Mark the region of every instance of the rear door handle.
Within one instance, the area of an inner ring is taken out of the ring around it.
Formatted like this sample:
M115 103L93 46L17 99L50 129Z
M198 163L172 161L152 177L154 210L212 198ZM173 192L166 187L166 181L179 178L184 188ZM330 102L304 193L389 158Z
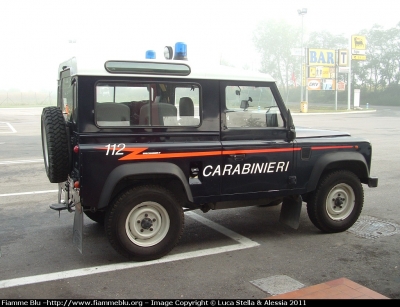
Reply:
M245 156L244 154L239 154L237 155L229 155L236 161L240 161L244 160Z

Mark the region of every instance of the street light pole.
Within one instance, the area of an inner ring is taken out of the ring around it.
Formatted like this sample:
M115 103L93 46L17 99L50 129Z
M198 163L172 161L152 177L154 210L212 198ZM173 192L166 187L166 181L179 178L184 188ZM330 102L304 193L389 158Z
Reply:
M304 16L307 12L307 8L297 9L298 14L302 17L301 39L301 56L300 75L300 83L301 91L300 102L304 101L303 100L303 72L304 60L303 35L303 26Z

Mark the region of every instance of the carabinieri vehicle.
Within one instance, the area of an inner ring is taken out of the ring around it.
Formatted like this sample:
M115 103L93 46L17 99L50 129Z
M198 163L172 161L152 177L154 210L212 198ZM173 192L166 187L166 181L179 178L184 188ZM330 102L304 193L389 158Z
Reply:
M324 233L344 232L356 222L362 210L364 199L363 184L376 188L379 180L370 176L372 148L368 140L341 132L295 128L290 111L286 108L275 82L269 75L221 66L209 67L187 61L187 44L177 43L174 49L166 46L165 59L157 60L151 51L147 52L147 59L88 59L72 58L59 65L57 107L44 107L41 118L42 144L46 171L50 182L59 184L58 202L49 207L58 211L65 210L75 213L73 240L82 253L82 238L83 216L103 224L110 243L117 251L129 259L143 261L160 258L168 253L178 242L183 232L185 211L199 209L205 212L222 208L265 205L281 205L280 221L297 230L302 203L307 203L307 212L312 223Z

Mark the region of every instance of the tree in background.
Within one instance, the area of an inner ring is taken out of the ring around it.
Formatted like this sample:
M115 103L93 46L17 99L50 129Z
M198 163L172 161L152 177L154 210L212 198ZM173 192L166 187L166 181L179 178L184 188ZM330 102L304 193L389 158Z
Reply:
M277 81L278 86L281 88L283 97L288 97L288 92L289 84L292 80L293 72L296 76L300 76L300 61L290 54L294 48L299 48L301 43L299 38L301 33L300 30L283 21L268 20L259 24L254 33L253 41L257 50L261 55L261 71L272 75Z
M400 23L395 27L385 31L380 25L375 25L369 30L360 31L360 34L367 38L366 61L352 61L352 80L353 84L361 89L361 94L366 102L373 104L392 105L399 105L400 101L398 97L400 96Z
M360 88L364 99L373 104L399 104L400 90L400 21L396 27L386 30L376 24L369 30L363 30L356 34L365 36L367 40L366 61L352 61L352 88ZM271 74L276 80L286 99L290 98L297 102L299 89L289 91L293 75L300 76L300 69L301 57L291 55L291 50L301 47L301 29L294 27L283 21L268 20L259 24L252 38L256 48L261 55L261 71ZM350 38L343 35L334 35L325 31L310 33L308 41L303 43L304 48L339 49L349 49L349 42ZM327 101L333 99L333 95L324 91L317 91L314 95ZM340 74L338 80L347 81L346 75ZM347 99L347 93L342 92L339 96L343 99ZM301 78L297 78L299 84Z
M381 91L394 84L399 84L400 78L399 66L400 64L400 22L395 29L384 30L380 25L374 25L370 31L364 30L361 32L367 39L367 48L366 53L367 57L367 61L355 61L354 72L356 77L354 81L358 84L372 92Z
M296 100L300 91L298 88L290 90L290 84L295 86L301 83L300 74L301 57L292 54L292 50L301 48L301 29L294 27L283 21L268 20L270 21L261 22L254 33L253 41L257 50L261 55L261 71L270 74L277 80L277 84L286 100L292 99ZM310 39L302 44L304 48L319 48L336 49L347 48L348 44L348 40L343 36L335 36L327 32L324 31L320 32L314 32L310 34Z
M336 35L336 36L330 33L325 31L320 31L322 32L314 32L310 33L309 38L309 40L304 44L308 48L333 49L343 49L348 48L349 41L348 37L347 39L342 35Z

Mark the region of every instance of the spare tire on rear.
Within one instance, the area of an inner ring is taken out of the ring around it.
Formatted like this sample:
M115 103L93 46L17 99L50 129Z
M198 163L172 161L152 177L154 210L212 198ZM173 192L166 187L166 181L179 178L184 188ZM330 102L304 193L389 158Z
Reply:
M69 171L69 156L68 139L65 121L61 109L57 107L45 107L42 112L41 121L41 127L42 145L45 167L47 175L51 183L59 183L67 180Z

